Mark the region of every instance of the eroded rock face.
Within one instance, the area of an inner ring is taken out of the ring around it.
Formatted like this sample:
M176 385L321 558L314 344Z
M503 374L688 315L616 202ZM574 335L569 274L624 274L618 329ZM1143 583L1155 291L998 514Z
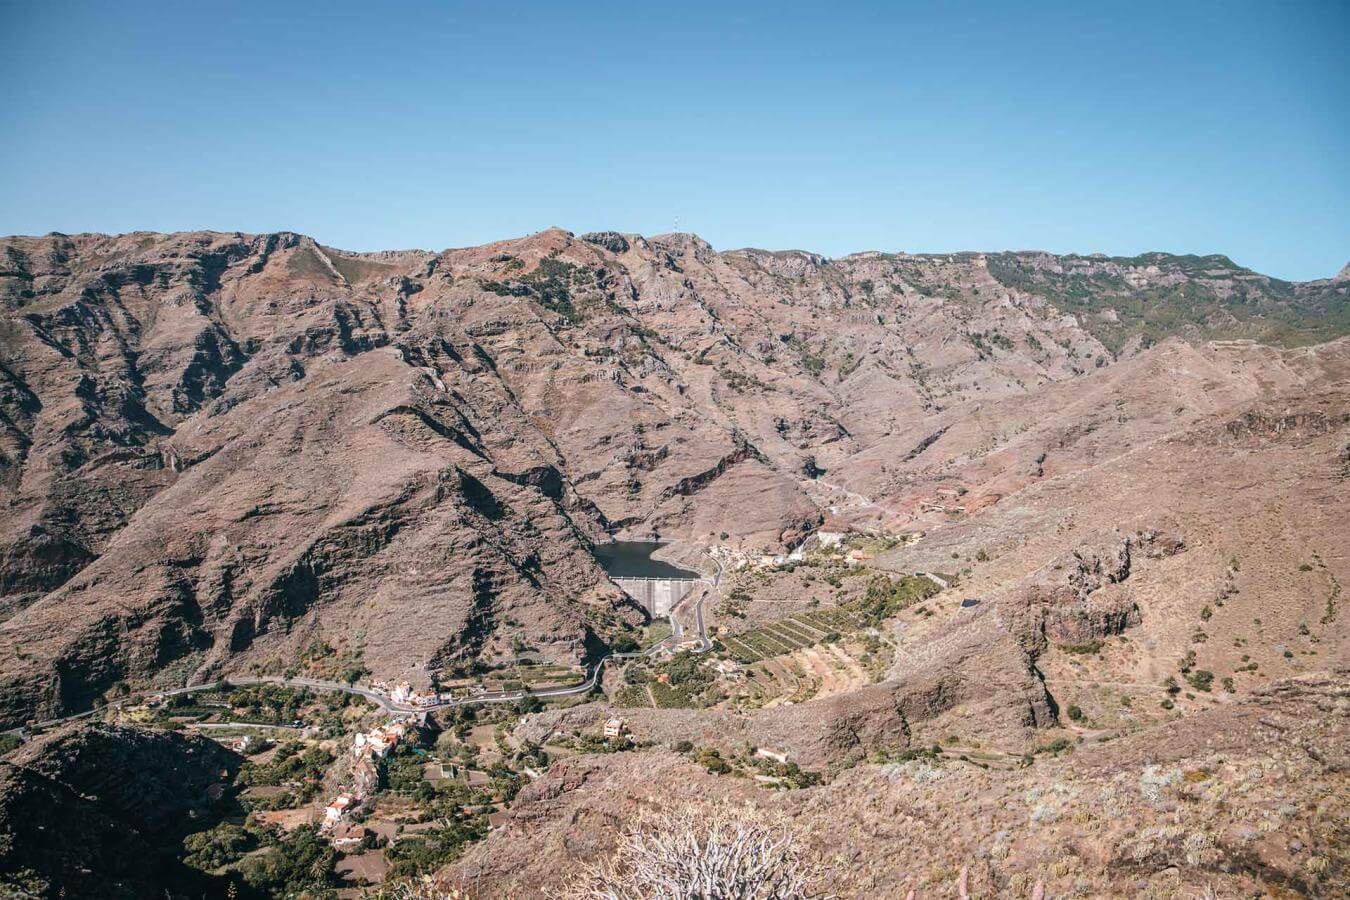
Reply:
M1129 577L1135 557L1156 558L1173 555L1185 549L1184 541L1174 534L1147 528L1131 535L1111 534L1089 546L1080 548L1033 576L1007 603L1003 612L1018 622L1020 642L1034 650L1043 648L1042 637L1056 644L1081 645L1120 633L1140 620L1138 609L1128 591L1119 591L1107 596L1100 588L1124 582Z
M912 726L932 721L955 708L980 721L983 732L1015 742L1019 732L1051 726L1058 722L1058 707L1035 664L1048 642L1078 646L1122 631L1139 622L1138 608L1127 592L1104 596L1103 586L1124 582L1130 575L1133 558L1156 558L1181 552L1185 543L1176 535L1146 528L1129 535L1114 533L1075 550L962 620L915 652L904 652L885 683L777 716L785 741L814 763L856 759L873 751L909 747Z
M1322 309L1345 294L1343 282L1288 286L1219 262L1166 257L1107 262L1035 255L859 255L840 259L750 250L719 253L694 236L573 235L554 229L519 240L443 252L348 254L296 234L60 235L0 240L0 720L15 722L87 706L119 682L178 684L252 666L280 671L319 645L382 676L423 682L533 647L554 660L582 661L643 616L600 573L586 547L607 531L726 543L749 553L778 552L810 535L822 522L831 478L893 501L888 508L906 515L928 496L931 472L976 445L964 414L980 403L1009 402L1139 354L1142 342L1114 344L1130 321L1064 314L1063 291L1083 278L1104 296L1125 291L1171 303L1160 293L1186 283L1224 311L1210 319L1251 331L1250 305L1227 302L1234 283L1316 338ZM1018 448L964 504L969 511L1098 453L1091 424L1062 428L1053 445Z

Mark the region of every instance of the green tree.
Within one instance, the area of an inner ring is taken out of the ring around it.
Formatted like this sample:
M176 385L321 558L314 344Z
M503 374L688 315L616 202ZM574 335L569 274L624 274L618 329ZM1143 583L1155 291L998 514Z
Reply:
M333 867L338 854L311 828L297 828L283 835L271 830L261 832L261 838L267 845L263 851L250 854L240 861L238 869L249 886L273 896L293 896L334 886Z
M190 866L206 872L211 872L234 863L256 847L257 841L253 835L240 825L223 823L211 829L189 835L184 840L184 862Z

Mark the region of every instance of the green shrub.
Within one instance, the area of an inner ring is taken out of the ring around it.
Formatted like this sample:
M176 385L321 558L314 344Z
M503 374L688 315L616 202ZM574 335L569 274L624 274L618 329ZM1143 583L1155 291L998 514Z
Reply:
M223 823L211 829L189 835L184 840L184 863L205 872L211 872L237 861L257 846L257 838L238 824Z
M248 854L239 861L237 868L250 887L272 896L294 896L322 891L334 886L333 867L336 860L336 852L312 828L299 828L283 833L272 830L255 832L265 847L262 851Z
M869 582L860 606L865 619L871 624L875 624L935 595L940 590L930 579L914 576L902 576L894 579L884 575L876 575Z
M240 769L237 780L242 785L279 785L289 782L308 783L304 791L312 795L328 766L335 760L332 753L318 746L305 749L297 742L289 742L282 745L268 763L247 762Z
M475 816L466 820L447 819L446 827L420 834L415 838L400 839L398 843L386 849L385 854L391 864L388 875L391 880L416 876L435 871L442 868L459 857L466 846L485 837L487 832L486 816Z
M1060 649L1068 653L1078 655L1093 655L1098 653L1104 645L1102 641L1094 639L1082 644L1064 644L1058 645Z
M1206 692L1210 692L1214 677L1213 673L1207 670L1196 670L1185 675L1187 681L1195 690Z
M1072 742L1066 737L1059 737L1047 744L1036 748L1035 752L1038 754L1046 753L1053 754L1058 754L1072 748Z
M694 758L697 763L704 766L710 774L725 774L731 772L731 767L716 749L710 748L698 748L694 754Z

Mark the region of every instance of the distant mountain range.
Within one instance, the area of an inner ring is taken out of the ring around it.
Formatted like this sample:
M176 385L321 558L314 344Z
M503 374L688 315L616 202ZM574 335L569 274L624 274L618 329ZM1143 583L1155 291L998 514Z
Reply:
M831 516L890 533L953 528L1052 477L1093 472L1169 435L1277 398L1343 389L1350 316L1348 277L1293 284L1243 269L1222 256L1058 256L1046 253L858 254L835 260L804 252L716 251L695 235L572 234L554 228L525 238L442 252L346 253L297 234L58 235L0 238L0 718L11 724L83 708L133 687L178 685L224 672L343 669L423 683L531 651L566 662L591 659L642 623L644 614L603 577L587 547L611 533L685 539L749 558L794 547Z

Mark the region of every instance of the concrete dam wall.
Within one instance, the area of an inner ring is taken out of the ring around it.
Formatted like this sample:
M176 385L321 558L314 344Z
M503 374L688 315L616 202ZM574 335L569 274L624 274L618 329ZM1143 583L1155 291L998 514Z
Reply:
M686 578L614 577L613 581L627 594L643 606L654 619L669 616L671 610L700 583L699 579Z

